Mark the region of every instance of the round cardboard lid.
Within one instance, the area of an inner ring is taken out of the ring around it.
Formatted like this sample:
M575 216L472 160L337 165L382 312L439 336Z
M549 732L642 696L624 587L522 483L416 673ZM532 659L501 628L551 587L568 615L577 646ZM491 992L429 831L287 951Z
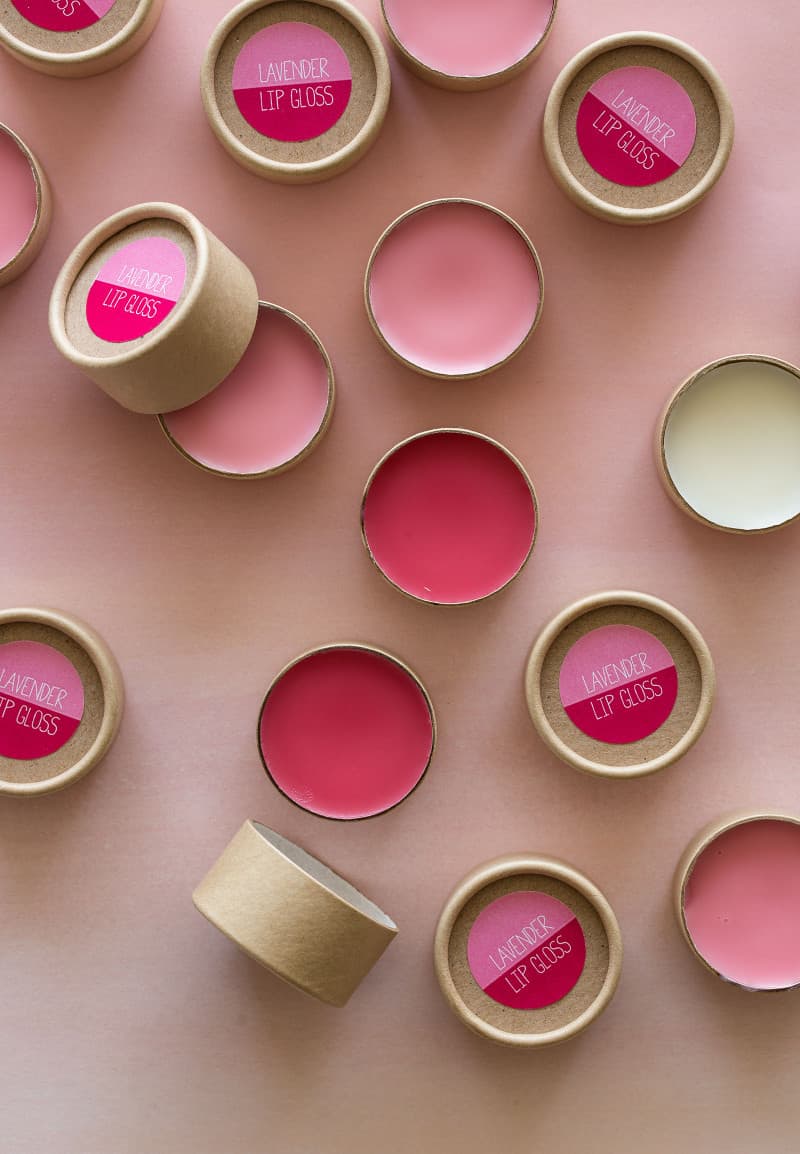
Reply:
M641 776L663 769L685 754L699 737L709 719L715 688L714 668L708 646L695 626L682 613L657 597L630 591L611 591L590 596L566 608L543 629L532 648L525 675L525 689L530 715L540 736L557 756L579 770L602 776L622 778Z

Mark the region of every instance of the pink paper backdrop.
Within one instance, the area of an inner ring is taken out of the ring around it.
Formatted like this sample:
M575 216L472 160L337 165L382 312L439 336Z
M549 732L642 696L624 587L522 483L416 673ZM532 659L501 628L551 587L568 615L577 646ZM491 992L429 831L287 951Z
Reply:
M707 977L680 941L667 896L674 863L698 825L736 805L797 806L798 530L745 539L715 534L679 514L660 489L651 459L652 426L665 395L695 366L727 352L761 351L800 360L796 219L800 160L790 114L797 104L798 5L789 0L753 7L695 0L564 3L542 58L513 86L474 96L437 92L394 67L394 98L382 138L361 165L330 184L278 188L238 169L209 133L196 83L204 46L228 0L170 0L150 45L123 69L95 79L59 82L0 59L0 114L40 152L56 187L57 211L49 243L32 271L0 295L2 366L0 603L50 603L86 616L110 641L125 671L130 701L119 740L103 768L61 796L0 803L0 1149L12 1154L401 1154L416 1151L506 1152L784 1154L796 1151L799 996L746 996ZM129 415L56 357L46 331L47 296L59 266L78 237L111 211L150 198L185 203L252 265L263 295L296 310L318 330L335 360L341 400L328 440L297 472L247 487L200 474L169 448L154 420ZM677 34L711 57L731 88L739 138L725 178L704 205L678 221L636 232L585 217L550 182L537 139L543 102L556 72L576 50L604 34L641 26ZM619 994L604 1018L583 1037L553 1052L509 1053L468 1034L440 1000L429 955L438 908L461 875L486 857L530 848L572 859L605 889L620 916L628 952ZM718 662L719 700L704 739L682 763L652 779L616 783L584 778L547 754L528 721L520 682L532 636L569 599L613 585L640 588L672 600L702 628ZM392 362L370 332L361 301L361 275L375 237L396 214L422 199L456 194L484 198L518 217L540 249L547 287L543 324L522 356L486 381L452 385L426 381ZM380 580L361 551L356 513L364 479L382 451L411 432L447 422L472 426L501 439L528 464L541 498L542 528L533 561L520 581L494 603L448 613L409 603ZM395 650L422 675L438 707L442 739L427 781L398 811L362 824L331 824L294 809L265 779L255 750L256 713L269 678L302 648L341 638L374 642ZM192 909L190 891L246 816L261 818L333 863L397 918L401 936L344 1012L307 1001L249 962Z

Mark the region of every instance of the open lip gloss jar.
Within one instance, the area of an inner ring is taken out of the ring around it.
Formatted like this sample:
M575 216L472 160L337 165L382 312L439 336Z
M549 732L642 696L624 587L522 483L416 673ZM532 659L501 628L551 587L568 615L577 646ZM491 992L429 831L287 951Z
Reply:
M537 499L531 480L520 462L500 443L482 434L463 429L435 429L416 434L394 447L375 466L365 488L361 510L361 534L367 553L381 574L396 588L415 600L436 605L464 605L483 600L502 590L521 572L533 550L539 523Z
M739 355L716 360L698 370L678 389L667 405L657 428L656 455L660 476L668 494L685 513L711 527L735 533L759 533L779 528L800 518L800 368L769 356Z
M20 137L4 124L0 124L0 187L2 191L2 203L0 207L0 287L12 282L30 266L40 251L49 230L52 210L52 198L46 176L40 162Z
M383 813L402 803L420 784L432 760L436 741L436 723L432 702L421 682L408 666L384 650L357 644L335 644L312 650L289 664L274 679L264 699L258 723L258 745L265 770L279 790L293 803L317 816L341 820L363 819Z
M707 60L689 46L669 36L645 32L631 32L611 36L587 47L565 66L553 85L544 112L543 137L545 156L555 180L574 203L591 214L615 223L634 225L668 220L694 206L709 192L724 171L732 147L734 128L731 104L722 81Z
M0 45L20 62L37 71L60 77L85 77L105 72L125 62L143 46L155 28L163 6L163 0L1 0L0 5Z
M124 694L121 674L111 651L95 631L75 617L49 609L23 608L0 611L0 795L33 796L54 792L72 784L95 768L108 752L117 734L122 715Z
M342 0L245 0L224 18L211 39L202 69L202 97L209 124L222 145L237 162L260 177L288 183L305 183L328 179L346 170L359 160L377 139L388 108L391 80L388 60L379 35L361 12Z
M534 727L553 753L574 768L600 776L622 778L637 777L657 772L681 758L701 735L710 715L715 689L714 669L708 646L696 627L674 607L650 595L628 591L611 591L590 596L566 608L543 629L532 648L525 675L526 698Z
M545 1047L572 1038L596 1020L612 999L620 977L623 951L619 925L607 898L585 875L559 859L537 854L519 854L495 859L472 871L448 898L440 917L434 940L434 966L441 990L452 1011L472 1031L494 1042L521 1048Z
M703 830L688 848L676 872L675 901L679 926L692 952L705 968L729 983L751 991L784 990L800 987L800 817L785 813L754 810L718 820Z
M544 298L542 268L534 246L522 228L506 213L476 200L449 198L423 203L405 212L386 229L372 251L365 274L365 305L372 328L385 348L404 365L426 376L452 380L483 376L507 363L521 351L539 324Z
M462 91L475 91L497 86L514 78L527 68L539 54L550 32L556 12L556 0L472 0L382 0L383 16L390 39L401 60L413 73L437 87Z

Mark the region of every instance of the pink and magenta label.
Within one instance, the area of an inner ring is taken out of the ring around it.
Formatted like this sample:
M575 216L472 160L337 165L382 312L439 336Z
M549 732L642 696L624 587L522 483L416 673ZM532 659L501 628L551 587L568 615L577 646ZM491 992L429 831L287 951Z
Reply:
M84 689L78 672L66 656L49 645L31 641L16 641L0 645L0 756L17 760L33 760L53 754L71 739L80 724L84 710Z
M624 67L612 71L599 78L586 93L579 108L576 125L577 138L583 155L595 171L610 181L624 186L643 186L660 182L678 170L692 151L696 134L696 113L690 97L678 81L659 69L647 67Z
M352 73L347 56L337 41L320 28L300 22L280 22L260 30L244 44L235 61L232 81L234 98L242 116L260 135L284 142L300 142L321 136L337 123L346 110L352 91Z
M678 674L671 654L661 641L645 630L628 625L609 625L595 629L581 637L568 651L561 666L559 681L560 697L567 715L582 732L599 741L611 744L625 744L641 740L656 731L670 716L677 698Z
M184 254L174 242L162 237L146 237L121 247L101 267L87 295L86 316L90 329L101 339L114 343L124 343L147 335L161 324L173 310L182 292L186 278L186 264Z
M574 988L584 969L586 957L585 936L576 915L561 901L550 895L535 891L518 891L498 898L482 910L471 927L467 945L468 962L473 977L483 991L495 1001L512 1008L526 1010L539 1009L558 1002Z
M10 0L15 9L31 23L45 30L59 32L69 32L80 31L96 23L109 13L116 0Z

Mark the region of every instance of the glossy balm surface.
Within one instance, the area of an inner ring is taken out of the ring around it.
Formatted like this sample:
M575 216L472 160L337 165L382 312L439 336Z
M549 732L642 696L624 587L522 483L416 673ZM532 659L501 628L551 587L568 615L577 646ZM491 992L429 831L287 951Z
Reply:
M537 45L547 30L553 7L552 0L403 0L384 0L384 11L394 34L412 56L429 67L451 76L487 76L504 71L526 57Z
M368 297L375 324L390 348L413 366L434 374L460 376L481 373L502 363L520 347L535 325L541 294L539 273L533 254L520 232L505 218L489 208L472 203L445 202L428 205L401 220L384 239L374 259L369 276Z
M746 822L722 833L698 856L684 890L685 923L694 946L706 962L724 978L754 990L783 989L800 983L800 826L788 821L763 819Z
M736 361L716 366L681 393L670 413L664 439L665 462L674 486L689 506L707 520L727 528L749 530L775 527L800 513L800 379L779 366L755 361Z
M34 226L37 212L37 190L33 170L25 154L19 147L14 138L0 128L0 269L10 263L22 250Z
M382 463L370 482L363 509L363 530L368 549L379 568L398 588L421 600L444 604L459 604L481 599L499 590L519 572L530 552L535 537L536 508L528 480L513 459L498 445L468 432L442 431L420 436L399 446Z
M239 364L216 389L191 406L162 416L162 421L172 440L191 458L213 471L240 476L258 475L283 466L307 448L324 423L329 401L329 376L326 361L310 333L292 317L279 310L261 306L252 340Z
M419 783L427 768L434 745L434 724L425 693L411 674L392 659L374 651L345 647L312 652L289 668L273 685L264 703L259 728L260 747L266 769L279 789L297 804L317 815L340 819L371 817L396 805Z

